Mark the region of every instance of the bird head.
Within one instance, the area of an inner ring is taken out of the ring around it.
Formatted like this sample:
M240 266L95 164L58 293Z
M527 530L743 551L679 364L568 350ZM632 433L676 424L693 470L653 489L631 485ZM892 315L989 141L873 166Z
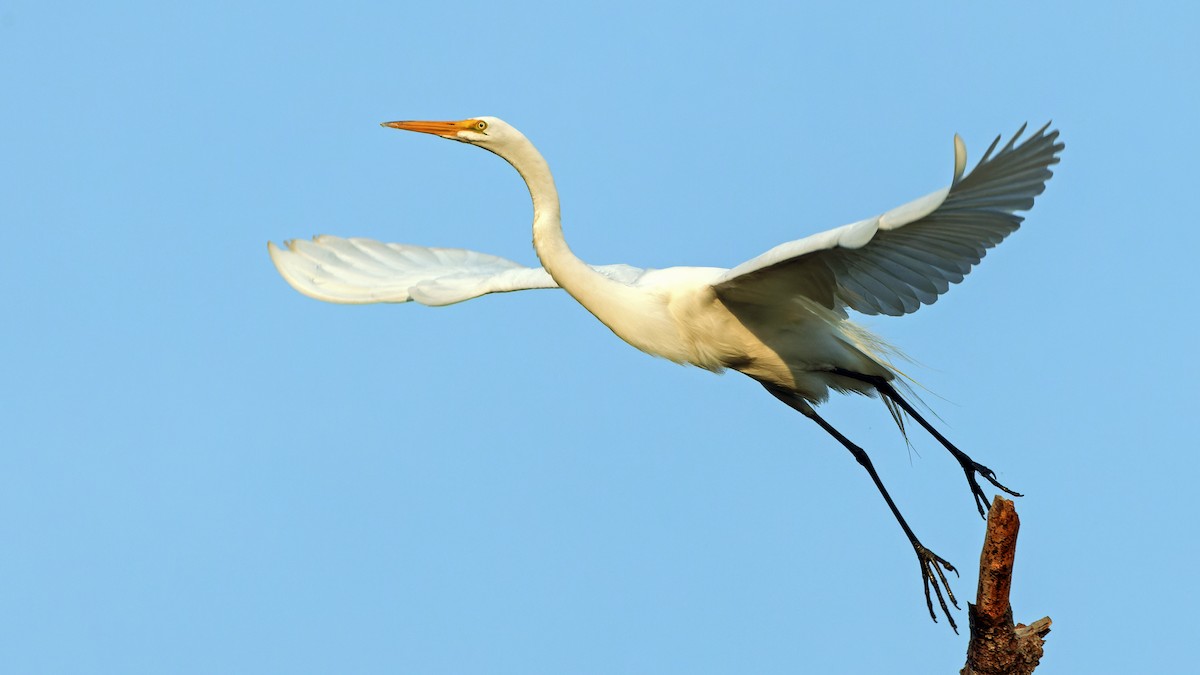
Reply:
M546 162L526 137L519 131L499 118L485 116L456 121L407 121L385 122L382 126L428 134L477 146L487 150L506 160L528 180L533 172L545 175L546 180L552 181Z

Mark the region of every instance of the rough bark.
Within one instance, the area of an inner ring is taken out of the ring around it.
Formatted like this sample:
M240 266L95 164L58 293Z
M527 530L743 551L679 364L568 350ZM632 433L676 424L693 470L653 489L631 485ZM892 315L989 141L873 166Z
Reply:
M971 634L966 663L959 675L1031 675L1038 664L1043 653L1044 638L1050 632L1051 620L1046 616L1027 626L1020 624L1014 625L1009 596L1011 588L1019 521L1013 502L996 495L989 513L986 537L981 556L976 604L967 603Z

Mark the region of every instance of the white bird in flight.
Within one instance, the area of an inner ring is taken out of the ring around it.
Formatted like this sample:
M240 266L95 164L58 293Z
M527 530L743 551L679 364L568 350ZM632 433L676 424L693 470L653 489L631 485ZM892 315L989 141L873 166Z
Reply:
M931 585L951 626L957 629L941 591L958 607L943 570L957 572L952 565L922 545L889 495L867 454L818 415L813 406L826 400L830 390L879 396L899 423L903 410L934 436L961 463L981 516L989 504L975 474L1007 493L1020 496L997 481L994 471L970 458L939 433L897 392L897 370L886 360L887 343L847 319L848 308L864 314L905 315L933 302L953 284L961 281L986 252L1018 228L1035 197L1043 192L1063 146L1048 124L1017 146L1023 127L998 151L999 136L974 169L966 175L966 145L955 135L955 167L951 185L885 213L777 246L731 269L711 267L636 268L625 264L590 266L575 255L564 241L557 190L547 161L521 132L498 118L485 116L458 121L397 121L382 126L429 134L482 147L508 161L524 179L533 201L533 244L542 267L530 268L501 257L463 249L427 247L325 235L268 246L279 273L295 290L321 301L350 304L416 302L428 305L447 305L490 293L542 288L562 288L625 342L648 354L718 372L732 368L754 379L775 397L813 421L840 442L867 471L918 555L929 614L937 621L930 595Z

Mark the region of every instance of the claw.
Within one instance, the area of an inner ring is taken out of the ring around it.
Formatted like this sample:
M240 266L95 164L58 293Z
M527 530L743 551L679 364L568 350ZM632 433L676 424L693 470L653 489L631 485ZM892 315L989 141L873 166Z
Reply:
M941 609L955 633L958 633L957 627L944 598L948 596L955 609L960 609L943 569L953 572L958 576L958 571L950 563L914 541L914 546L921 568L923 578L925 598L931 618L936 623L938 619L934 609L930 592L930 586L932 585ZM945 590L945 597L943 593L943 586ZM933 577L936 571L937 578Z
M1023 496L1000 483L997 479L994 471L964 455L960 460L975 499L978 510L982 518L986 519L987 510L990 509L990 502L975 478L976 473L988 480L992 485L1010 495L1018 497Z

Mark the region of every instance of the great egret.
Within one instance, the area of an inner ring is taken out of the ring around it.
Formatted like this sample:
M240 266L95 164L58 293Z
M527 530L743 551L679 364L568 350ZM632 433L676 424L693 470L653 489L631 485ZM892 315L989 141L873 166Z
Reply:
M880 396L899 424L906 412L945 446L962 466L981 516L989 503L974 474L1009 494L1018 495L998 482L994 472L965 454L934 429L896 390L897 373L885 357L886 343L847 319L847 308L866 314L905 315L933 302L1024 220L1014 212L1030 209L1045 185L1063 147L1048 124L1017 147L1024 126L994 155L999 136L972 172L965 175L966 147L956 134L954 175L949 186L883 214L780 245L732 269L701 267L641 269L626 265L589 266L573 254L563 236L558 195L549 165L529 140L515 128L493 116L456 121L389 121L382 126L424 133L479 146L507 160L523 178L533 199L533 245L543 267L533 269L497 256L461 249L428 247L326 236L286 242L286 249L269 244L270 255L281 275L299 292L322 301L357 304L416 301L428 305L447 305L494 292L561 287L625 342L651 355L717 372L730 367L760 382L773 396L815 422L847 448L868 473L915 550L920 565L929 615L937 621L930 595L931 585L951 626L957 630L942 592L958 607L944 572L956 569L920 543L888 493L866 453L817 414L812 405L826 400L830 390Z

